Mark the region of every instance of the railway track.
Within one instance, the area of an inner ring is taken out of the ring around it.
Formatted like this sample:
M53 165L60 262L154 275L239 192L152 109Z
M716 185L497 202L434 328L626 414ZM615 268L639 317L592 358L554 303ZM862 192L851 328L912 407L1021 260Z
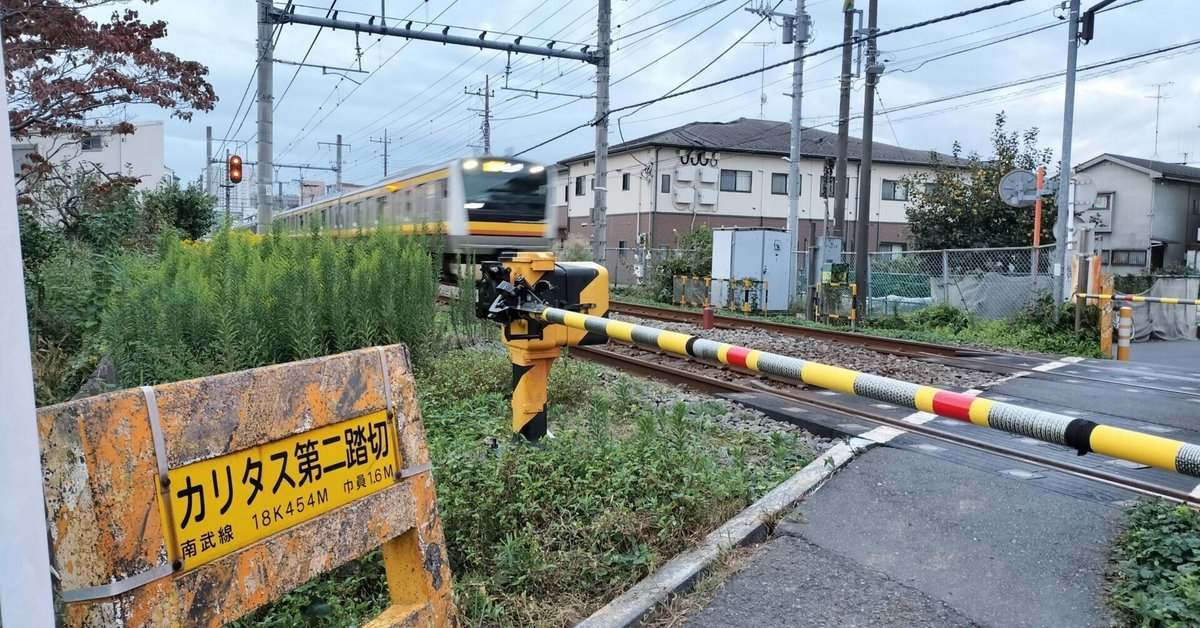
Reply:
M787 399L790 404L921 435L926 437L1054 470L1070 475L1118 487L1140 495L1160 497L1200 508L1200 498L1185 491L1070 462L1064 459L1074 454L1065 450L1057 457L1009 448L966 435L949 433L928 425L909 422L899 418L841 403L833 396L816 396L791 380L770 377L741 368L694 358L669 357L676 363L667 364L656 362L657 356L669 356L662 352L610 339L610 346L570 347L570 356L612 367L624 372L661 380L709 394L754 393L775 395Z
M1009 353L874 336L859 333L808 327L758 319L724 316L714 315L714 327L718 329L749 330L762 330L786 336L808 338L857 346L877 352L927 362L968 369L992 372L1004 375L1020 375L1045 380L1060 380L1067 379L1117 385L1185 398L1200 398L1200 392L1192 392L1133 381L1115 381L1074 373L1060 373L999 361L999 358L1014 355ZM610 300L610 312L634 317L700 326L701 314L668 308ZM1033 354L1029 358L1051 362L1057 360L1056 356Z

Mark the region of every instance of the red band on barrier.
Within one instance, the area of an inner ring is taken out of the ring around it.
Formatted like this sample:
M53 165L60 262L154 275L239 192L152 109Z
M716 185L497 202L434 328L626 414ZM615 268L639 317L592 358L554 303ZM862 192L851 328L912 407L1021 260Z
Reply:
M943 416L966 421L970 421L970 407L976 397L948 391L939 391L933 396L932 405L934 413Z
M727 363L737 366L743 367L747 367L746 359L751 350L745 347L731 346L727 352L726 357Z

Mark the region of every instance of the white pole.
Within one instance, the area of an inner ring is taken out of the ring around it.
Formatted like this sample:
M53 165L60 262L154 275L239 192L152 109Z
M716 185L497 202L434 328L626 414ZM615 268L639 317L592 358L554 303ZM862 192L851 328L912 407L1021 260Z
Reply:
M6 626L53 627L55 622L53 607L39 444L38 440L32 366L24 298L17 297L25 294L14 179L9 119L4 114L0 128L4 139L0 151L0 296L0 329L4 329L10 340L0 352L0 397L5 407L0 416L0 497L0 623ZM5 88L0 94L4 112L8 110L7 92Z

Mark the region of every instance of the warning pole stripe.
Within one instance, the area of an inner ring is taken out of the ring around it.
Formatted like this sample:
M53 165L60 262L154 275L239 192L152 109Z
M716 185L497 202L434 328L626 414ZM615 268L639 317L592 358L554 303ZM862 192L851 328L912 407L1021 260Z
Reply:
M1084 294L1075 294L1076 298L1081 298L1107 300L1130 302L1141 302L1171 304L1196 305L1200 305L1200 299L1191 299L1168 297L1156 297L1129 295L1112 295L1083 293Z
M603 334L683 356L691 356L743 367L754 371L793 379L821 388L868 398L1073 448L1082 453L1092 452L1200 478L1200 446L1159 436L1099 424L1075 417L996 401L782 355L714 341L695 336L547 307L532 316L546 322Z

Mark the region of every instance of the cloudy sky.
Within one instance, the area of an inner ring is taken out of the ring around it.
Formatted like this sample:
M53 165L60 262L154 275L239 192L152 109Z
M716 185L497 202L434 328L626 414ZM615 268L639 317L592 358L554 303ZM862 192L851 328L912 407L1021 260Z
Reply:
M478 90L489 75L493 91L492 152L523 151L594 117L594 100L514 91L506 88L593 95L595 70L582 62L538 58L414 41L288 25L277 29L277 59L359 69L362 73L276 65L275 155L278 163L330 166L334 160L331 143L339 132L347 144L345 180L366 183L383 176L383 134L389 134L389 170L469 154L479 146L482 99L463 92ZM887 69L878 86L876 140L912 148L948 151L956 140L967 149L986 152L995 114L1006 111L1011 129L1041 128L1042 143L1059 153L1063 112L1061 76L953 99L958 94L1063 71L1065 67L1066 31L1059 2L1028 0L1006 7L878 39ZM1077 95L1073 162L1077 164L1104 151L1151 158L1155 153L1156 105L1160 105L1157 156L1164 161L1200 163L1200 94L1200 0L1123 0L1098 17L1095 40L1079 51L1080 68L1192 42L1189 46L1081 72ZM779 43L780 29L743 9L762 0L612 0L614 33L612 102L615 108L663 95L711 63L684 87L692 87L786 60L792 49ZM190 123L170 121L167 126L167 162L183 180L195 180L203 170L205 126L212 125L221 156L226 148L254 158L255 9L251 0L162 1L140 8L143 17L167 20L170 34L161 47L207 65L220 100L213 112L197 114ZM382 0L388 17L453 26L453 33L473 36L486 29L489 39L524 35L527 44L540 38L581 45L595 40L596 0ZM787 121L790 113L790 69L785 67L615 116L610 127L612 144L694 121L726 121L748 116ZM807 59L803 100L804 125L829 129L837 114L837 51ZM885 30L990 3L986 0L881 0L879 26ZM841 0L812 0L806 4L814 25L810 51L834 45L841 39ZM585 127L526 154L546 163L592 149L595 132ZM337 0L340 19L362 19L380 12L381 0ZM296 12L324 16L332 0L299 0ZM134 111L138 120L164 119L165 112L147 108ZM862 111L862 80L855 81L852 112ZM331 173L306 171L304 177L333 179ZM281 179L298 179L300 172L284 170ZM851 133L861 133L861 120L854 120Z

